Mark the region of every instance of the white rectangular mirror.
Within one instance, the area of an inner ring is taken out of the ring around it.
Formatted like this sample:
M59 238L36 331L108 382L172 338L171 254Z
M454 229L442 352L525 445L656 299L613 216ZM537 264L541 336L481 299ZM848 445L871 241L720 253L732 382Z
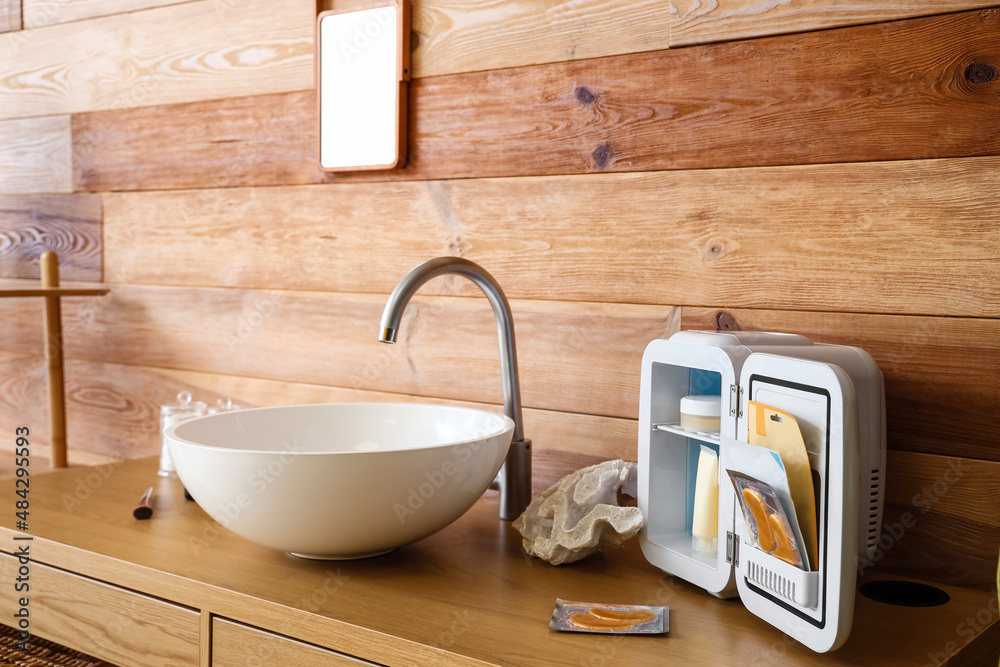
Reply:
M346 9L337 9L321 13L317 23L316 60L319 121L319 159L321 170L330 171L392 169L406 162L406 116L409 69L409 0L392 0Z

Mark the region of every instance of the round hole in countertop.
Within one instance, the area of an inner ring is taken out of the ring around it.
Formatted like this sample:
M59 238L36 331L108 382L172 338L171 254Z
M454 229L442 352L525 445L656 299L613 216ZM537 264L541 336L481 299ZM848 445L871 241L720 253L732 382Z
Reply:
M949 595L943 590L930 585L909 581L886 580L863 583L858 591L863 595L878 602L900 606L919 607L937 606L947 603L950 599Z

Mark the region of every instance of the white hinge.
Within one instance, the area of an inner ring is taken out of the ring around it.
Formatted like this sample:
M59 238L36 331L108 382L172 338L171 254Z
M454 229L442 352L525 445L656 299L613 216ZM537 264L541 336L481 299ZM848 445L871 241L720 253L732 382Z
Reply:
M727 564L734 564L737 568L739 565L739 536L727 530L726 547L726 560Z
M729 415L733 417L743 418L744 414L742 404L743 387L733 384L730 387Z

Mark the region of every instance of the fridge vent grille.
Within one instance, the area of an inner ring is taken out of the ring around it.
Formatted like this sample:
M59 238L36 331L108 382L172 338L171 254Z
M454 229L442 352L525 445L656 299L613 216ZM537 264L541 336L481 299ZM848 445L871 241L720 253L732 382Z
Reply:
M753 561L748 561L747 578L751 581L779 596L791 602L795 602L795 583L784 577Z
M880 511L881 482L879 469L873 469L870 476L869 497L868 495L869 505L867 519L867 545L870 550L876 547L879 536L881 519L879 509Z

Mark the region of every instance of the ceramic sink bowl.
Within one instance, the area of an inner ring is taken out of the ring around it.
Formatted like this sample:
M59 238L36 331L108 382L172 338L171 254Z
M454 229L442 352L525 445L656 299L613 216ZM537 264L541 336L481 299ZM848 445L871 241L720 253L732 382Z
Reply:
M177 472L187 491L214 520L250 541L307 558L348 559L377 555L428 536L451 523L467 511L490 485L508 452L514 425L509 417L474 409L418 404L375 403L371 404L326 404L274 407L219 413L172 425L164 434Z

